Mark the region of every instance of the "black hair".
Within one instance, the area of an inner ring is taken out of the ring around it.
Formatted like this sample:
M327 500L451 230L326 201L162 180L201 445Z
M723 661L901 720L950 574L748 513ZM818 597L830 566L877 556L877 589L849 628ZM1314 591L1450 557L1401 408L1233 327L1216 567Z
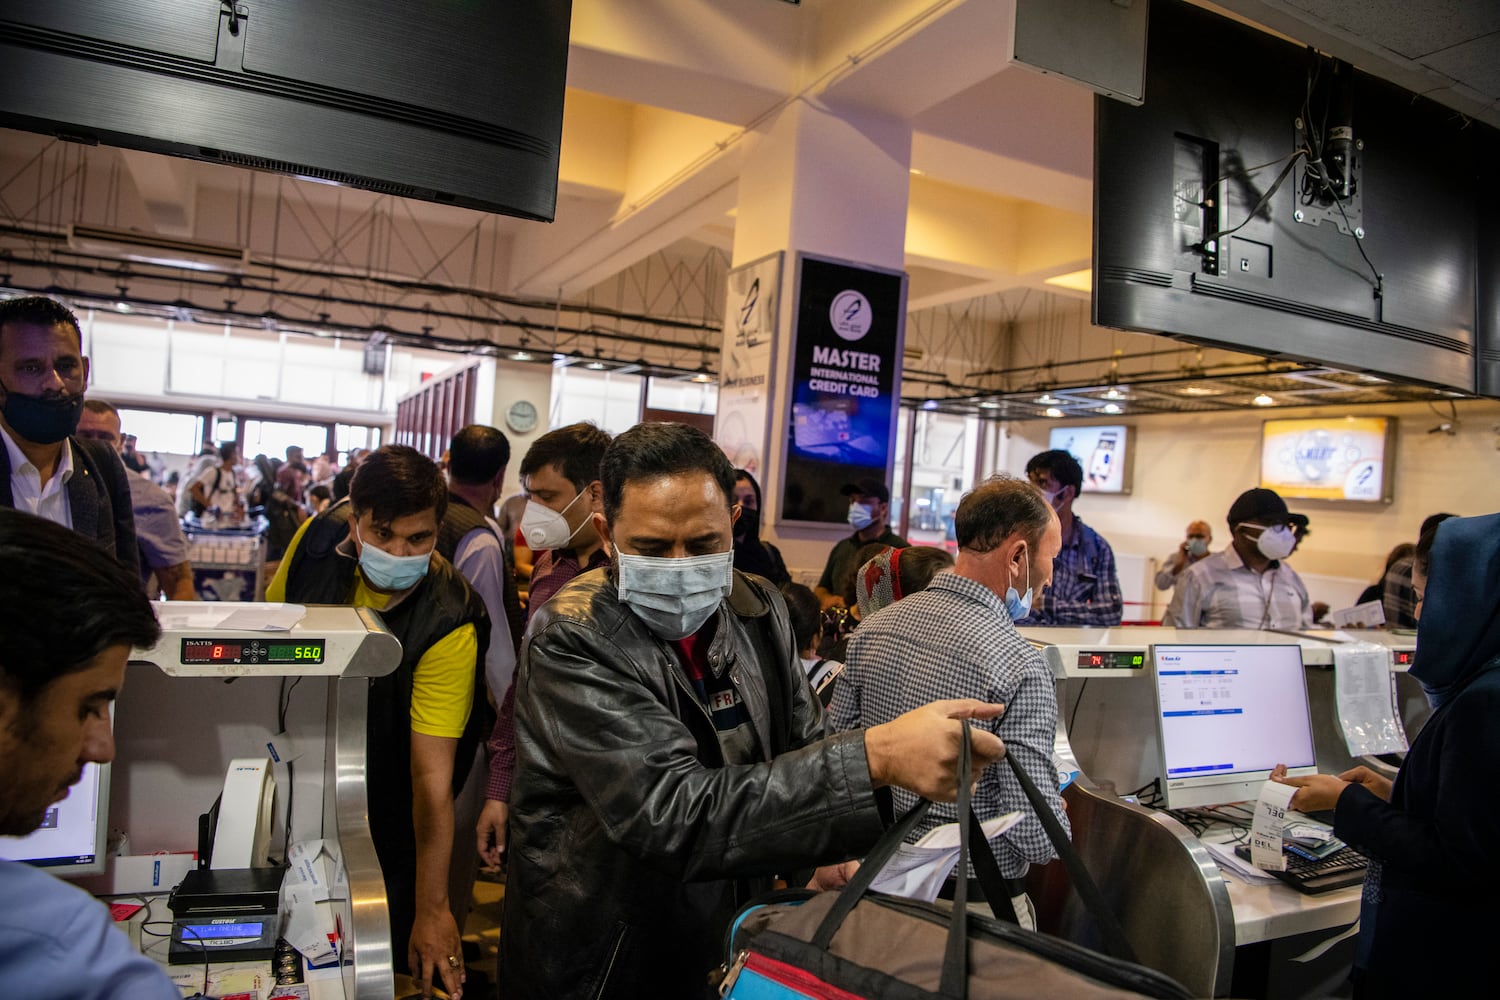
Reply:
M720 488L727 509L731 504L736 471L721 449L703 432L686 424L667 422L645 422L633 427L616 437L605 452L600 468L600 477L604 493L604 511L607 521L612 525L621 506L625 484L683 473L702 472L710 475Z
M449 476L453 481L468 485L481 485L491 481L504 470L510 461L511 445L505 434L496 428L487 425L471 424L460 429L450 440L448 466Z
M318 484L311 487L308 493L309 499L325 499L332 500L332 494L329 486L325 484Z
M548 466L556 466L564 478L571 482L577 492L581 493L593 482L601 478L601 466L605 453L611 442L610 434L590 422L579 422L549 431L532 443L522 461L519 472L520 477L525 478Z
M1042 534L1046 531L1052 516L1051 509L1040 491L1027 481L1007 475L995 475L984 481L962 497L954 516L955 535L959 549L980 553L992 551L999 546L1013 533L1019 531L1030 547L1033 558Z
M763 509L763 500L761 488L757 480L748 470L742 468L735 470L735 482L737 483L742 480L749 483L755 496L757 510Z
M1420 527L1418 535L1419 539L1423 536L1427 535L1430 531L1434 531L1439 524L1448 519L1458 516L1451 513L1436 513L1425 518Z
M1083 475L1081 464L1068 452L1061 449L1052 449L1033 456L1025 465L1025 473L1029 476L1036 471L1049 473L1061 487L1071 486L1076 496L1081 490Z
M794 639L799 653L813 645L822 629L822 611L820 601L810 588L800 583L790 582L780 589L787 606L788 616Z
M234 441L227 441L220 444L217 450L217 455L220 461L227 461L233 459L238 454L238 447Z
M946 549L930 546L912 546L901 552L898 565L901 593L903 597L926 589L935 575L954 566L954 557Z
M436 463L413 448L405 445L385 445L367 455L354 472L349 489L349 499L356 517L368 511L375 524L388 525L397 519L433 509L439 522L446 512L448 497L446 484Z
M1433 515L1424 520L1420 537L1414 553L1414 568L1424 575L1428 575L1431 554L1438 529L1443 522L1458 515L1444 513Z
M45 519L7 508L0 508L0 599L0 680L14 687L23 702L29 702L49 684L62 676L87 668L95 657L112 646L150 647L160 637L160 628L138 579L95 542Z
M75 314L60 302L45 296L29 296L0 301L0 329L9 324L26 324L47 327L62 325L69 327L78 339L80 350L82 345L81 327Z

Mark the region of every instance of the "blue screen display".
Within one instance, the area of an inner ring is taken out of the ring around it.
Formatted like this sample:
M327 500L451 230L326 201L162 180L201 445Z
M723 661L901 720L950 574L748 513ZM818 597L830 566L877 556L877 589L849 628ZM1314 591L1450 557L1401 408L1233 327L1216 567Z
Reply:
M205 940L231 938L257 938L262 934L263 923L216 924L184 925L181 938L186 942L197 940Z

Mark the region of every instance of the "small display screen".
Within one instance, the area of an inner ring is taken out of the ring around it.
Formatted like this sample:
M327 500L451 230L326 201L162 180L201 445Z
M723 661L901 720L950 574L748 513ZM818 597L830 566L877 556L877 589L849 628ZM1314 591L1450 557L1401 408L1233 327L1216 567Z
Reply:
M1078 669L1144 669L1146 654L1142 651L1112 650L1092 651L1084 650L1079 653L1077 664Z
M257 938L261 936L264 924L260 922L253 923L183 925L181 937L185 941L236 938Z
M1413 659L1413 655L1410 651L1400 650L1394 652L1394 659L1396 664L1401 665L1410 665Z
M186 638L181 641L181 659L184 664L320 664L325 660L326 640L320 638L291 640L249 639L222 640L209 638Z

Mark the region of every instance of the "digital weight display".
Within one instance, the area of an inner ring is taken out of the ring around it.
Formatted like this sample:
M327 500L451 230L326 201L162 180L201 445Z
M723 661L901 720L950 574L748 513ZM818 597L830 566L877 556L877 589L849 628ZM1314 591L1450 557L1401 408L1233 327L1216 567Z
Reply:
M310 665L323 664L327 640L320 638L300 638L296 640L272 639L239 639L185 638L181 640L181 661L185 664Z
M1137 651L1116 650L1088 651L1084 650L1078 654L1077 667L1082 670L1093 669L1122 669L1143 670L1145 666L1146 653Z
M1410 651L1402 650L1398 650L1394 652L1394 661L1397 665L1408 666L1413 662L1413 656Z

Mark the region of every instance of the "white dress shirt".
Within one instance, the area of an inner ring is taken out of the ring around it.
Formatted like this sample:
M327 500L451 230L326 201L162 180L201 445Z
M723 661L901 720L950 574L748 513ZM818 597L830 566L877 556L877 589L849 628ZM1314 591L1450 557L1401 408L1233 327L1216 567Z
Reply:
M71 444L64 440L57 465L51 478L43 485L39 470L30 461L5 429L0 426L0 434L8 451L11 471L10 484L12 499L15 508L44 518L72 530L71 511L66 487L73 474L74 468Z

